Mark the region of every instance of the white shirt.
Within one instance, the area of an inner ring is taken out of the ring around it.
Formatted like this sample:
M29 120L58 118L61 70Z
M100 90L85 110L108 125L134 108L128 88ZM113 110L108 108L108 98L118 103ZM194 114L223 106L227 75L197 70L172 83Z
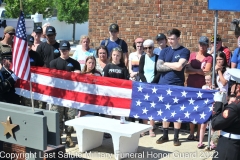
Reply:
M216 79L218 87L218 88L221 90L219 91L228 92L228 82L225 86L224 87L220 81L220 79L219 75L217 75ZM230 77L230 75L227 70L226 70L223 75L224 79L227 79L225 80L229 81Z

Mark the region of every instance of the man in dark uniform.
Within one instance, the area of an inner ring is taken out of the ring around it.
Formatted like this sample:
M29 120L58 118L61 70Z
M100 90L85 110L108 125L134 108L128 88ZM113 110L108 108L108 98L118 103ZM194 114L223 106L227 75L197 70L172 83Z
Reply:
M38 45L36 52L38 52L39 53L41 57L44 62L44 66L48 67L49 69L50 61L52 61L54 59L58 58L60 55L59 47L59 43L55 40L56 35L56 31L54 27L52 26L48 26L46 29L47 42L44 42Z
M33 66L37 66L41 67L45 64L44 63L40 56L37 52L33 51L32 49L34 42L34 37L32 36L28 36L27 38L28 44L28 48L30 61L30 65ZM22 105L31 107L32 105L31 99L25 97L21 97L21 103ZM45 105L42 105L42 102L37 100L34 100L34 107L37 108L46 109Z
M226 98L225 93L217 92L215 93L214 98L215 103L213 108L212 123L212 128L215 130L221 130L221 132L215 152L213 158L213 160L239 160L240 158L240 85L238 85L236 90L237 96L236 101L224 107L223 108L223 103L226 102ZM236 82L240 83L240 70L233 68L235 69L231 69L227 70L228 72Z
M4 102L16 104L20 104L20 97L15 92L15 87L14 85L16 81L18 78L10 69L10 67L12 59L12 52L6 52L1 54L2 60L2 67L0 71L1 71L1 79L6 80L7 83L8 81L8 91L3 94L2 97Z
M55 59L50 62L50 68L72 72L75 72L80 73L80 69L81 70L79 62L69 57L70 47L70 43L67 41L62 41L60 44L60 48L61 56ZM60 125L60 136L62 135L63 131L63 127L64 125L62 121L61 121L65 116L64 120L66 121L72 119L74 119L77 111L77 109L64 107L63 106L53 105L52 104L51 110L59 112L59 116L60 122L59 127ZM71 138L71 133L73 133L73 127L69 126L65 126L65 132L67 136L66 139L66 143L68 147L74 147L74 144ZM60 137L60 141L61 143L61 139Z

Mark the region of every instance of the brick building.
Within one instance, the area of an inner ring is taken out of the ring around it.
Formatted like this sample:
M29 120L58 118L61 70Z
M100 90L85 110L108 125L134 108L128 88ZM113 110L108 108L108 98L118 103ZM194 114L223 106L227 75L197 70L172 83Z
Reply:
M182 34L181 39L181 43L192 51L197 51L197 43L200 36L207 36L210 38L214 31L214 11L208 10L208 0L89 0L89 34L93 47L99 46L101 40L108 37L108 28L111 23L119 23L120 31L119 37L125 40L130 48L129 52L133 52L132 44L135 38L140 36L146 39L149 38L154 39L159 32L165 33L172 28L177 28L181 30ZM240 12L232 12L218 11L218 32L222 37L224 45L228 46L232 51L236 46L236 39L233 32L230 28L230 22L235 18L240 18Z

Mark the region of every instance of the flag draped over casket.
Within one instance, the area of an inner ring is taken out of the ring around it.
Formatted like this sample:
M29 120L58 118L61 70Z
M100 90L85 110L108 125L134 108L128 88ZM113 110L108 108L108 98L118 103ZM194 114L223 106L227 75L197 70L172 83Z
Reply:
M111 115L131 117L160 121L203 123L207 121L210 117L212 112L213 96L215 91L211 90L205 90L194 88L178 86L151 84L111 78L88 75L39 67L31 67L31 78L33 95L33 99L42 101L61 106L74 108L87 111ZM30 98L30 93L29 82L21 79L19 79L16 85L16 93L25 97Z

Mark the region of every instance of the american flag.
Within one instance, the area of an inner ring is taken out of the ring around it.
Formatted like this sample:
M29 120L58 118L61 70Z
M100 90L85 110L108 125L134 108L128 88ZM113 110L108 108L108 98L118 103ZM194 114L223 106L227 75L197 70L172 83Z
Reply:
M180 86L166 85L157 85L149 84L145 83L133 82L133 87L131 108L130 117L140 118L143 119L164 121L171 122L190 122L195 124L199 124L204 123L209 120L212 113L213 95L216 91L210 90L205 90L194 88Z
M47 102L53 104L103 114L139 118L151 120L175 122L176 121L180 122L205 123L210 117L212 112L213 94L216 91L210 90L204 90L195 88L176 86L166 85L150 84L112 78L81 74L40 67L31 67L31 79L33 95L33 99ZM16 93L25 97L30 98L30 93L29 82L20 79L16 86Z
M18 77L21 79L26 80L30 80L30 62L29 58L28 49L27 39L25 22L24 15L22 11L20 11L20 15L17 26L16 30L16 34L14 38L13 52L13 56L12 69L13 71L16 75Z

